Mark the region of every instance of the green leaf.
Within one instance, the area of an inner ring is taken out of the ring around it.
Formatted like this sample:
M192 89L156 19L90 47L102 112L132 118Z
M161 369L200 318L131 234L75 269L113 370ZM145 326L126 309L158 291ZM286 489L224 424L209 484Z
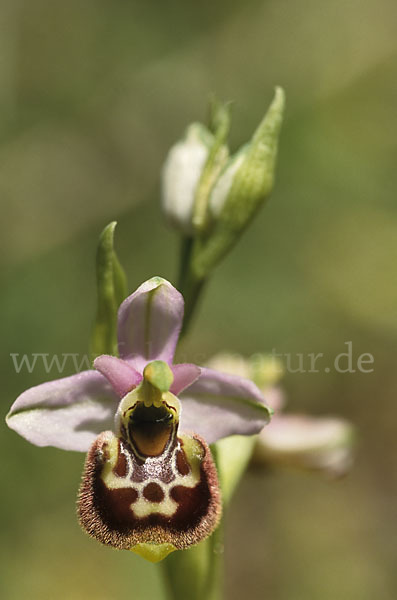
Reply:
M127 287L126 276L114 250L114 232L117 223L115 221L107 225L100 236L96 258L97 294L97 312L91 339L91 351L94 356L105 354L117 355L117 315L119 306L127 294Z

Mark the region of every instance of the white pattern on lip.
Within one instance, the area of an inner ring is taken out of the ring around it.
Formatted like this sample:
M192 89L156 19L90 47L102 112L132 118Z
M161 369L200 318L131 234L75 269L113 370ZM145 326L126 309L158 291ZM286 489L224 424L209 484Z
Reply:
M143 518L156 513L169 517L175 514L179 505L171 496L170 493L174 487L179 486L192 489L200 482L200 455L204 453L198 441L194 439L194 443L197 447L195 453L196 461L189 462L190 470L188 474L182 475L178 472L177 461L177 453L183 451L179 438L171 453L170 462L173 478L169 484L161 480L162 467L161 462L161 457L149 457L145 459L145 470L147 477L143 482L132 481L131 477L133 468L132 456L128 451L120 450L126 459L127 467L126 475L122 477L114 473L114 468L117 463L119 455L119 439L112 435L112 440L109 435L107 442L110 457L105 463L100 477L109 490L126 489L134 489L138 495L137 499L129 506L136 518ZM151 482L155 482L161 489L163 493L163 499L159 502L151 502L143 496L144 489Z

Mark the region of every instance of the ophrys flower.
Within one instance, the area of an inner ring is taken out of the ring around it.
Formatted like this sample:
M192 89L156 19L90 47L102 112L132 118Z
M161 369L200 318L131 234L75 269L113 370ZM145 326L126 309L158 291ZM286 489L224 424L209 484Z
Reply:
M143 284L120 305L118 317L118 335L119 357L103 355L94 360L95 369L39 385L24 392L14 403L7 417L7 424L33 444L88 452L78 502L80 522L85 530L102 543L123 549L131 549L152 560L159 560L175 549L184 549L208 536L217 525L221 512L220 494L216 471L208 444L232 434L257 434L270 419L260 391L250 380L190 364L172 364L183 317L183 297L167 280L155 276Z

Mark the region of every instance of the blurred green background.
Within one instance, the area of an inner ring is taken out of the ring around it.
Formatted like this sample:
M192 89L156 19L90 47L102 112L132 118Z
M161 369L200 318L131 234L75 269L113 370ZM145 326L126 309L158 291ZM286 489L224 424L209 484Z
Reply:
M59 376L56 369L47 375L39 362L33 372L16 373L9 354L86 352L95 306L94 255L98 235L108 221L118 219L117 250L128 272L130 290L155 273L175 281L178 245L175 234L165 228L159 210L159 172L168 148L179 138L188 122L205 118L209 91L234 102L231 144L234 149L249 137L269 104L276 83L286 88L288 106L281 139L276 188L268 205L217 272L209 287L183 353L193 360L202 362L221 349L244 353L276 350L291 353L323 352L329 362L352 340L354 357L366 351L374 356L374 373L289 373L284 380L291 411L342 415L356 423L359 434L355 469L345 480L334 482L295 472L248 473L228 514L226 553L226 597L277 600L394 600L397 596L396 554L397 436L396 378L397 288L395 283L396 243L396 190L397 88L396 3L392 0L259 0L138 2L94 0L2 0L0 15L0 144L2 375L2 414L25 388ZM84 458L82 454L35 448L1 425L2 460L0 594L4 599L95 600L163 598L159 570L135 555L103 548L80 532L75 516L75 499Z

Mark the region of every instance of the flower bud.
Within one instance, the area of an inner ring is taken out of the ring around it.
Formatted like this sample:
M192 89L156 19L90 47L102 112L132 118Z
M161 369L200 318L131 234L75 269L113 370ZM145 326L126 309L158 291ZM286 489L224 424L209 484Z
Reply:
M221 372L240 376L249 379L251 378L251 372L249 362L244 356L236 353L221 352L215 355L207 362L207 366Z
M254 463L259 464L277 464L314 471L319 471L331 477L340 477L348 471L352 463L352 448L354 437L354 431L352 425L343 419L328 417L319 418L300 415L281 415L273 418L270 426L261 431L259 436L254 455Z
M284 93L281 88L276 88L275 97L265 116L255 132L250 142L241 148L238 153L230 158L212 191L210 202L210 209L214 215L227 220L234 229L240 229L250 220L258 206L271 192L273 185L279 133L281 125L285 101Z
M255 382L258 387L264 391L280 382L284 375L284 367L281 360L274 355L262 353L256 353L249 358L250 372L250 378Z
M204 279L208 274L227 253L250 222L263 202L269 195L273 187L279 134L281 126L285 101L285 96L282 88L276 88L274 100L250 141L228 160L214 183L209 198L209 212L213 225L210 236L200 246L194 257L193 268L197 279Z
M184 139L173 146L169 152L162 170L162 208L169 223L186 234L192 234L194 229L192 221L197 187L213 142L213 136L207 128L198 123L193 123L187 129Z

